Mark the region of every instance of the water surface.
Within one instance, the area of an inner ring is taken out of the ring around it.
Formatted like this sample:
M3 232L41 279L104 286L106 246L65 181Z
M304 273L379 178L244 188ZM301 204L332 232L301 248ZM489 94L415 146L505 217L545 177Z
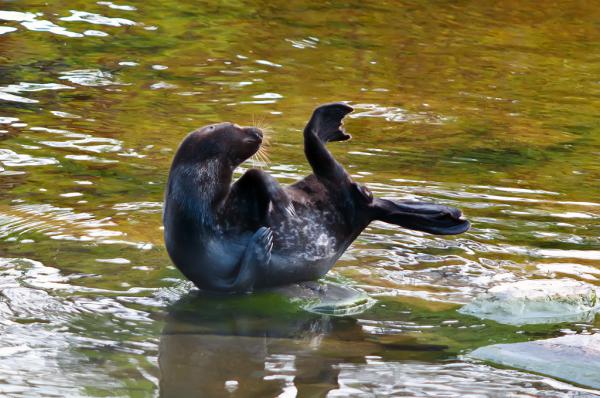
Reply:
M496 283L539 278L570 278L600 286L600 124L597 111L600 105L600 9L591 3L461 2L358 2L312 4L308 2L76 1L24 1L0 1L0 368L0 393L9 396L332 396L587 396L593 392L550 378L465 360L462 355L484 345L600 331L600 318L591 323L514 327L460 315L456 309ZM356 317L333 318L314 316L269 294L220 299L198 296L172 266L163 247L160 215L163 190L173 152L188 130L213 122L266 123L273 129L269 164L245 163L244 167L261 166L287 184L310 172L302 151L301 130L313 107L322 102L347 101L357 110L345 124L355 139L330 148L357 180L367 184L377 195L435 201L462 208L474 225L471 231L456 237L437 237L376 223L364 232L326 278L360 288L378 301L370 310Z

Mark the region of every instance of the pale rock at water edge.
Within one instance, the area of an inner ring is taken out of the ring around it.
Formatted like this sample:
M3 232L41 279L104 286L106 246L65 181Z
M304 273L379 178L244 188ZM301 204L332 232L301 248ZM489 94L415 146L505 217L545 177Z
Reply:
M536 280L525 280L496 286L491 288L485 293L478 296L470 303L458 310L462 313L475 316L482 319L490 319L500 323L516 325L591 321L600 309L600 289L592 285L583 282L567 279L540 279Z
M569 335L550 339L519 343L507 344L497 344L479 348L469 354L470 357L502 365L538 373L596 389L600 389L600 333L590 335Z

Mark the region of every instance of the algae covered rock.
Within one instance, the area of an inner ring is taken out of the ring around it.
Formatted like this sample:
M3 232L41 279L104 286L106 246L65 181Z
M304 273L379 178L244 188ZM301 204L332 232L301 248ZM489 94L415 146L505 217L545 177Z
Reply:
M329 282L319 282L309 281L274 289L274 291L288 297L293 301L301 304L302 308L306 311L322 315L341 316L350 316L359 314L370 308L376 302L365 293L351 287Z
M502 323L516 325L591 321L600 307L600 300L597 287L583 282L566 279L540 279L538 280L527 280L495 286L477 297L470 303L462 307L459 312L483 319L489 319Z
M571 335L555 338L521 343L505 344L497 344L479 348L469 354L470 357L491 362L502 365L543 374L593 388L600 389L600 333L590 335Z

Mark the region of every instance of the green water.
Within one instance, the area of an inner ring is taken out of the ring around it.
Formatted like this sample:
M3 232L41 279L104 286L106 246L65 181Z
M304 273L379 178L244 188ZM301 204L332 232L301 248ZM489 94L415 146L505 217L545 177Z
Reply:
M252 2L132 1L125 2L0 1L0 394L7 396L153 396L174 397L197 396L458 396L586 396L577 387L545 377L464 360L462 355L484 345L558 336L567 333L600 332L600 319L587 323L513 327L461 315L455 311L479 293L499 282L543 277L576 279L600 286L600 25L600 8L592 2L376 2ZM269 294L229 298L197 297L169 261L162 242L161 211L163 188L173 152L184 135L193 128L222 120L248 125L258 120L272 127L269 164L258 164L287 184L310 172L302 151L301 130L312 109L321 102L349 101L357 110L345 123L354 140L329 146L339 160L377 195L437 201L462 208L473 224L472 231L456 237L437 237L373 223L357 240L326 278L362 289L378 302L362 315L343 318L319 317Z

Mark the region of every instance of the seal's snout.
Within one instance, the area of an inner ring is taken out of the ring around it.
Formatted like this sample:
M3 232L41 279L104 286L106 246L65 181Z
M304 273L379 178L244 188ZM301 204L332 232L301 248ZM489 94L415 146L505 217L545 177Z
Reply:
M245 130L248 135L253 138L259 142L262 142L263 138L263 132L259 129L255 127L249 127L245 129Z

